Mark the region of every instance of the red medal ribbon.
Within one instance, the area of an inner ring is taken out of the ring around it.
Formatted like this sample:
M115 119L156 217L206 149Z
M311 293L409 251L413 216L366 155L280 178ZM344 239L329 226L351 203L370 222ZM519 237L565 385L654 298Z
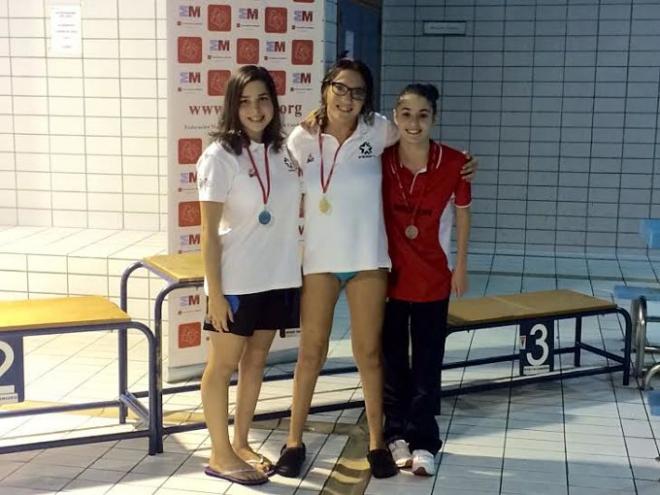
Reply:
M260 186L262 193L264 208L267 204L269 199L271 188L271 180L267 150L267 146L264 144L264 158L266 178L266 185L265 187L259 171L249 147L246 147L249 158L251 162Z
M324 164L323 153L323 141L322 134L319 130L319 139L320 161L320 174L321 186L323 194L326 194L330 184L334 171L336 164L337 157L342 145L340 144L335 153L329 175L325 180Z
M428 184L428 180L424 180L424 186L415 205L411 207L411 201L413 193L412 189L408 194L404 189L399 174L399 170L402 166L397 148L394 159L394 164L392 170L397 182L401 196L408 209L412 209L409 225L414 226L415 224L415 219L419 208L425 196ZM429 164L439 164L442 156L442 146L438 145L439 152L432 146L426 169L429 170ZM413 190L414 188L414 181L413 183Z

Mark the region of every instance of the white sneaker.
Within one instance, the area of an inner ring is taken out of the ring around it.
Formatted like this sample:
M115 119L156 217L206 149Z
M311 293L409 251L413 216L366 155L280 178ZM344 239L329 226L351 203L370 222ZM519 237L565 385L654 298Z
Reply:
M424 476L433 476L435 473L435 459L433 454L426 450L417 449L412 452L412 471L415 475Z
M408 445L406 441L402 439L398 439L388 444L388 447L391 453L396 465L400 468L410 468L412 465L412 455L409 449Z

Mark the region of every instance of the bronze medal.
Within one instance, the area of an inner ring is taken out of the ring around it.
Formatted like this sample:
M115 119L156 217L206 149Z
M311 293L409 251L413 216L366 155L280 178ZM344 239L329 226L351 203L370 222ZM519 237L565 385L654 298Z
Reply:
M413 240L418 237L419 232L418 228L414 225L411 224L406 227L404 232L406 237L411 240Z

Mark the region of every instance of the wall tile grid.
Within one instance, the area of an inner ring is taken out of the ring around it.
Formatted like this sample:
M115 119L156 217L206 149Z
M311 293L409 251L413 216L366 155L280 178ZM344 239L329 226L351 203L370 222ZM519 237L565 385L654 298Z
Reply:
M164 253L166 244L165 233L130 230L116 230L58 227L7 227L0 227L0 300L45 298L72 295L102 295L119 304L121 274L131 264L144 257ZM141 268L131 276L128 293L128 310L132 317L151 325L153 316L152 302L165 283L162 279Z
M158 231L166 227L167 166L166 161L166 50L165 0L96 0L82 2L82 57L70 58L48 56L50 22L48 2L44 0L0 1L0 224Z
M385 0L383 32L383 110L390 112L399 90L411 80L434 82L442 90L440 122L434 136L455 147L467 149L480 158L480 171L474 187L472 250L604 255L645 253L645 246L637 234L640 218L660 217L660 158L658 121L660 72L660 1L645 0ZM431 20L467 21L467 36L423 36L423 22Z

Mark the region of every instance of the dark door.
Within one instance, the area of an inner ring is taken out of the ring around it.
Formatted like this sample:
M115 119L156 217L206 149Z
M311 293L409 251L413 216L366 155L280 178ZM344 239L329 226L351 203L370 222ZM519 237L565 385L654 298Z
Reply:
M368 65L373 75L375 88L374 102L377 110L380 105L381 39L381 0L338 0L338 55L361 60Z

